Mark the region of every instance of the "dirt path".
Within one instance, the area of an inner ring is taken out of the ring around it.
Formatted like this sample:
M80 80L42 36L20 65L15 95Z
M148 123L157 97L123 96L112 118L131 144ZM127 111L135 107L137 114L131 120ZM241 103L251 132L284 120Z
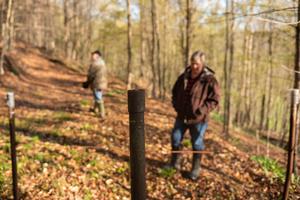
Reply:
M108 113L107 120L101 120L93 114L87 111L92 100L90 91L81 88L81 83L85 77L64 67L51 62L40 54L29 51L18 51L16 62L25 68L25 74L20 78L10 75L1 80L0 96L3 97L8 88L13 90L16 94L17 109L18 151L20 183L20 188L24 199L125 199L129 199L130 195L129 169L128 122L125 84L116 78L110 81L110 88L107 92L105 98ZM147 99L147 110L145 114L146 128L147 188L149 199L277 199L281 190L281 184L268 178L256 163L251 160L247 151L254 147L246 143L253 140L249 137L233 132L239 143L235 145L220 138L221 125L212 121L209 127L206 137L207 150L221 153L204 155L201 177L197 182L193 182L183 177L190 168L191 155L184 155L182 173L168 174L160 169L168 159L170 149L169 138L175 115L170 105L153 99ZM2 198L8 198L11 194L9 186L10 176L8 146L9 139L7 129L6 109L2 98L0 104L0 163L6 163L0 169L4 174L4 186L0 190ZM279 150L273 150L279 155L283 158L284 152ZM238 148L241 145L250 148ZM292 195L296 199L297 191ZM191 145L185 141L186 146Z

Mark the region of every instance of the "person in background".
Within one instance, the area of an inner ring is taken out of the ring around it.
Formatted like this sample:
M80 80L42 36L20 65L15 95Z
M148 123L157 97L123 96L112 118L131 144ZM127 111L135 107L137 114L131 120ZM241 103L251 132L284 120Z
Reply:
M91 53L91 63L88 70L87 78L86 82L82 83L84 88L88 88L90 87L93 93L94 101L94 107L89 110L96 113L97 113L97 109L99 111L100 115L101 118L105 118L105 108L103 98L103 93L107 88L107 71L106 66L101 53L99 50L97 50Z
M189 128L193 150L194 151L199 151L204 150L204 137L208 124L209 113L219 105L220 97L220 87L214 75L214 71L205 65L205 57L204 53L200 51L195 51L190 60L191 64L185 70L178 78L172 90L172 104L177 114L173 130L171 134L171 139L172 151L180 151L181 147L181 143L185 132ZM189 174L189 179L195 180L199 177L200 167L202 157L200 153L193 152L192 170ZM172 152L171 161L166 167L171 168L180 169L180 153L176 152Z

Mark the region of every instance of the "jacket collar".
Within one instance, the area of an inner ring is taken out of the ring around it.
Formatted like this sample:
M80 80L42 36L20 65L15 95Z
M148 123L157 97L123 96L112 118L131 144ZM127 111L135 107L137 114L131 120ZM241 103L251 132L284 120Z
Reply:
M199 77L199 79L201 79L205 77L210 75L214 75L215 73L212 69L205 65L202 72L201 73ZM190 75L191 71L191 67L189 65L185 70L184 75L185 79L188 79Z
M215 72L207 66L205 65L203 70L198 78L201 82L206 80L206 78L210 76L215 74ZM189 66L185 69L184 76L184 89L186 89L188 81L191 71L191 67Z

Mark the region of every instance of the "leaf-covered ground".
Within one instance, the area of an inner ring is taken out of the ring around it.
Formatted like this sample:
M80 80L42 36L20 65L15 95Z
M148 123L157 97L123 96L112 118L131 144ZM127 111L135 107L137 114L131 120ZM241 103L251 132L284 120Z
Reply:
M23 69L22 75L17 77L10 74L5 77L1 77L0 99L0 199L11 199L11 170L9 152L9 142L7 112L5 107L4 96L7 91L11 90L15 92L17 105L16 114L18 166L20 191L23 199L35 200L52 199L81 199L85 200L94 199L130 199L129 160L129 140L126 87L123 82L115 78L110 78L110 87L106 94L105 99L108 115L105 120L101 120L88 110L92 102L91 92L81 88L81 82L85 79L84 75L71 70L61 63L52 61L34 49L12 51L11 56L16 58L13 63ZM185 178L186 172L190 170L191 154L184 155L182 171L174 173L162 170L163 165L168 161L170 150L170 133L174 120L175 114L168 101L164 102L152 99L146 99L146 105L147 109L145 114L146 146L146 155L147 161L146 172L148 199L280 199L283 183L271 173L267 172L255 161L251 159L258 147L262 156L266 151L265 143L256 141L254 137L235 130L231 131L231 138L223 138L221 132L221 124L211 119L206 136L206 144L207 150L215 153L205 154L203 160L200 180L194 182ZM271 145L270 156L282 164L285 164L285 152ZM299 186L293 185L291 189L291 199L300 199ZM190 145L187 133L184 143L187 149Z

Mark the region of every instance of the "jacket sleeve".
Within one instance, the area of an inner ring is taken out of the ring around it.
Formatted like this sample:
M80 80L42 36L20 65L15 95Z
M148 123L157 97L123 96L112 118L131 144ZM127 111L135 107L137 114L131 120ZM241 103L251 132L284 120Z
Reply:
M199 108L200 114L204 114L206 115L208 114L217 107L219 106L220 98L220 87L218 81L213 77L211 81L209 82L208 87L208 93L203 105Z
M87 76L87 81L85 81L89 84L91 84L95 78L95 73L94 72L93 65L90 65Z
M173 108L175 108L176 102L177 91L178 79L177 79L172 89L172 104Z
M174 85L172 89L172 105L176 112L177 110L176 106L177 104L176 100L177 102L178 91L181 79L182 79L182 75L180 76L179 76Z

